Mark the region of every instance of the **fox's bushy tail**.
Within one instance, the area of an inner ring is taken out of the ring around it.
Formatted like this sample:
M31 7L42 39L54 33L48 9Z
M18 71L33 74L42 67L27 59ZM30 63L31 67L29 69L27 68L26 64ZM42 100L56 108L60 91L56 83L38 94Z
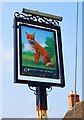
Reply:
M51 62L48 62L45 66L53 67L55 65Z

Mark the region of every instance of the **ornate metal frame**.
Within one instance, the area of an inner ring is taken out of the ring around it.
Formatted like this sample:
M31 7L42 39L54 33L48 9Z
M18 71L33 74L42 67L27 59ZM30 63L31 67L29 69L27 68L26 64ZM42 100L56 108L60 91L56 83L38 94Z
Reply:
M33 22L37 22L37 24L40 23L44 24L42 23L49 25L58 26L59 24L60 23L56 20L50 18L50 19L46 17L43 17L35 15L23 13L15 12L14 16L20 19L21 19Z
M14 52L14 82L16 83L20 83L29 84L31 86L35 86L35 87L39 85L43 85L47 87L55 86L58 87L64 87L65 85L64 69L63 62L62 47L61 33L61 29L59 25L59 21L50 17L51 18L47 17L44 17L43 15L43 17L36 14L37 15L29 13L28 14L24 13L15 12L14 15L14 26L13 24L14 32L14 49L15 47ZM47 83L33 82L32 80L32 84L29 80L29 82L24 80L22 81L23 80L18 80L18 61L17 63L18 59L17 52L18 52L17 43L18 45L17 40L18 36L17 29L19 24L17 23L27 24L36 25L42 27L48 28L51 29L55 29L57 30L58 44L58 49L59 53L58 51L59 61L59 65L60 79L60 83Z

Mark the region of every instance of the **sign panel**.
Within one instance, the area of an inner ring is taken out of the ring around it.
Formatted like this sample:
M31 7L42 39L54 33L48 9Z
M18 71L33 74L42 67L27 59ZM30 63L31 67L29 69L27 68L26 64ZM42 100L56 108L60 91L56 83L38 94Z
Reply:
M58 61L57 56L56 39L56 35L55 31L47 29L40 28L38 27L34 27L25 25L21 25L20 23L19 28L20 37L19 41L20 57L20 75L27 76L43 77L48 78L59 78Z
M33 19L28 16L28 18L22 14L21 15L23 15L23 18L21 17L19 13L17 13L15 14L14 23L14 81L15 83L19 83L28 84L32 86L46 85L46 87L55 86L59 87L63 87L65 86L64 75L63 59L62 52L61 32L60 26L56 24L56 22L52 20L52 22L46 22L45 20L42 22L35 19Z
M18 78L21 80L26 79L24 80L31 81L46 82L55 83L57 78L58 82L59 82L59 76L58 59L57 53L56 36L56 31L48 29L46 29L39 27L32 26L21 24L19 26L19 34L18 51Z

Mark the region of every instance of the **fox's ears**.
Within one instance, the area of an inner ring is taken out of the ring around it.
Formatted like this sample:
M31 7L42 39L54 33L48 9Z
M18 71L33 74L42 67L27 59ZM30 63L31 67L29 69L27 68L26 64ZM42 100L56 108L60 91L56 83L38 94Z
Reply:
M25 30L26 36L28 34ZM35 33L34 31L33 35L37 34Z

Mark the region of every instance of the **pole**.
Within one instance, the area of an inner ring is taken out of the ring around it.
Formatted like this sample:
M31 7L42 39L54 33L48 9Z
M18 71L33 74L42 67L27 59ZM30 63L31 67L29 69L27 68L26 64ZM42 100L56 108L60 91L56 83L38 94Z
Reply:
M46 87L42 86L38 86L37 88L36 86L36 109L38 112L38 119L41 120L43 119L41 118L45 118L47 120L47 98L46 91Z
M75 63L75 79L74 83L75 89L74 87L75 91L74 102L74 120L76 117L76 105L75 107L76 101L76 93L77 79L77 58L78 48L77 50L78 44L78 0L77 0L76 5L76 13L77 11L76 16L76 50Z

